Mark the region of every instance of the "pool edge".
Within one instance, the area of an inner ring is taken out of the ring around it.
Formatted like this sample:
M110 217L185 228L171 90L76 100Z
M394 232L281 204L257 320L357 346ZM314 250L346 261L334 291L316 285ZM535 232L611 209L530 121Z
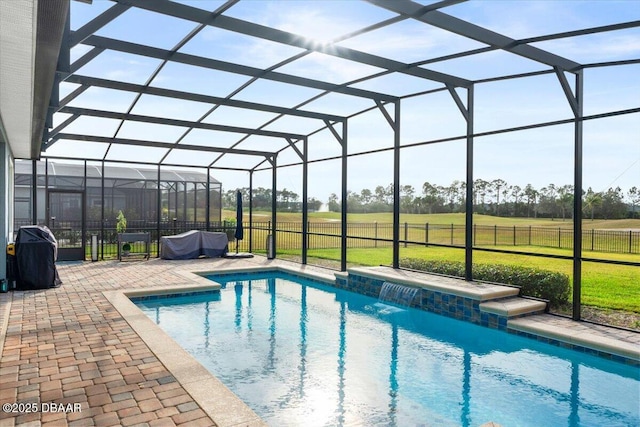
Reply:
M268 426L252 409L174 340L135 305L130 298L143 298L147 296L154 296L187 292L204 292L220 289L220 284L203 277L207 275L278 271L313 279L332 285L335 280L332 274L323 274L305 267L262 265L261 266L220 268L216 270L193 270L175 271L179 275L191 283L171 286L152 287L143 289L105 291L101 293L120 314L140 338L201 408L219 427L245 426L250 427Z
M265 422L235 394L230 390L147 316L131 301L130 297L141 297L179 291L204 292L220 288L217 284L212 285L207 279L200 278L210 283L203 283L195 277L190 277L195 285L166 286L145 289L106 291L102 293L105 297L178 382L200 407L215 423L219 427L228 427L240 425L251 427L266 426ZM188 277L194 273L183 275Z

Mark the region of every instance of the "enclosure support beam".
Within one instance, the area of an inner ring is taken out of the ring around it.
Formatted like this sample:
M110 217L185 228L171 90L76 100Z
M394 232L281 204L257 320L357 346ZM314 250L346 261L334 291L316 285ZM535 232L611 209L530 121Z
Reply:
M176 147L174 143L169 143L158 141L142 140L119 138L115 138L87 135L63 133L59 133L53 140L62 139L92 142L97 142L109 144L120 144L132 146L154 147L171 149ZM178 148L184 150L204 152L227 153L252 156L267 157L271 156L272 152L217 147L192 145L188 144L180 144ZM53 142L51 140L48 145L50 147Z
M75 115L72 115L55 128L48 133L48 135L47 139L53 138L55 136L59 133L65 128L81 116L77 114L73 114ZM43 150L49 147L52 144L43 144Z
M474 90L474 86L470 86L467 90L467 105L465 118L467 122L466 161L466 189L465 212L465 280L472 281L473 277L473 195L474 190L473 185L474 179L473 172L474 158L473 160L474 148Z
M45 159L45 213L44 224L51 229L52 225L50 223L49 190L49 163L48 159Z
M302 258L302 265L307 264L308 221L308 205L307 198L308 196L307 191L308 183L307 185L308 171L307 158L308 142L308 138L303 138L303 151L301 152L299 148L294 144L297 142L290 138L286 138L289 145L296 153L301 160L303 168L302 179L302 232L301 236L302 240L301 244L302 252L301 254Z
M347 120L342 122L342 139L341 166L341 182L342 180L341 197L342 202L341 205L341 271L346 271L347 267L347 235L348 231L347 224L347 204L348 192L347 185L348 173L347 175L348 167L347 134Z
M447 84L446 87L465 119L468 122L470 118L469 115L469 110L468 105L466 108L462 100L456 91L454 86Z
M61 108L65 106L87 90L88 90L90 86L86 85L82 85L75 89L66 96L61 100L60 100L58 108L56 112Z
M219 125L215 124L175 119L164 118L127 113L114 112L103 110L73 107L66 106L61 108L58 112L69 114L75 114L109 119L124 120L146 123L168 125L189 128L212 130L227 132L278 138L287 138L302 139L306 135L288 133L258 129L246 128L234 126Z
M84 261L86 258L87 227L86 221L87 217L87 161L85 158L84 163L84 173L82 191L82 205L81 209L82 221L81 228L82 244L83 256L82 260Z
M347 118L342 122L342 136L337 132L332 123L327 120L324 121L328 129L333 135L342 147L341 154L341 225L341 271L346 271L347 265L347 191L347 165L348 161L347 142Z
M341 93L347 95L370 99L381 99L389 101L393 101L396 97L389 95L375 92L303 77L271 71L267 72L261 68L253 67L177 52L100 36L92 35L85 40L84 45L93 46L97 48L106 49L164 60L237 74L305 87L326 91Z
M302 161L303 161L302 184L302 255L302 264L307 265L308 237L308 166L308 138L303 139L303 156Z
M574 199L573 208L574 212L573 231L573 320L580 320L581 316L581 269L582 247L582 200L583 132L583 71L576 72L575 81L575 105L574 154Z
M128 10L131 6L126 4L116 3L108 9L77 30L71 33L69 43L70 47L73 47L79 44L88 37L99 30L103 27Z
M37 196L37 182L38 184L37 177L37 160L32 160L32 183L31 190L32 192L31 197L32 201L31 206L32 224L35 225L38 223Z
M205 218L206 226L206 231L210 231L210 216L211 212L210 205L211 200L210 193L210 185L211 181L210 176L210 167L207 167L206 170L207 174L206 189L206 206L205 210L206 220Z
M439 11L433 10L426 13L422 12L423 5L411 1L367 0L371 3L404 16L408 16L419 21L480 42L544 64L561 67L570 70L579 68L580 64L565 58L526 44L522 44L511 38Z
M157 166L157 210L156 219L157 225L156 223L157 233L157 257L160 257L160 247L161 231L162 207L162 200L161 177L161 166L159 163Z
M569 82L564 73L564 71L557 67L554 67L554 70L557 76L563 90L573 112L576 118L581 115L580 110L578 103L577 94L574 96Z
M582 247L582 199L583 135L583 70L575 71L575 92L573 92L567 79L564 70L558 67L553 67L570 106L574 114L574 183L573 206L573 291L572 300L573 304L572 316L574 320L581 320L581 269Z
M253 173L252 169L249 173L249 223L250 227L249 238L249 250L248 248L249 253L253 253Z
M377 106L391 127L394 133L393 158L393 240L392 245L393 249L392 260L392 264L393 268L399 268L400 212L400 101L394 102L394 117L392 118L381 102L376 101Z
M187 193L188 189L188 185L187 181L182 183L183 197L182 203L183 205L183 216L182 218L185 223L185 225L188 220L188 216L187 211L188 213ZM178 185L175 186L178 187Z
M232 99L176 90L136 84L82 75L72 74L66 80L66 82L83 85L86 87L98 87L163 97L193 101L214 105L219 105L266 112L323 120L342 120L344 117L336 115L296 109Z
M137 7L143 8L168 15L201 23L253 37L324 54L388 70L434 81L454 83L459 86L466 86L471 83L465 79L439 72L417 67L411 67L407 64L397 61L381 57L334 44L325 45L295 34L246 21L224 15L219 16L214 20L210 20L208 12L185 5L175 3L164 0L158 0L154 2L135 0L125 0Z
M272 165L272 190L271 223L271 231L272 239L271 243L272 245L272 254L275 259L276 257L276 239L277 223L276 225L277 217L277 156L274 154L269 160ZM269 254L269 249L267 246L267 257Z
M101 230L100 234L101 238L101 259L104 260L104 251L105 229L105 170L105 163L103 159L101 162L101 202L102 200L101 207Z
M393 218L393 261L392 259L393 268L399 268L399 257L400 221L400 103L398 100L394 105L395 112L394 141L394 195Z

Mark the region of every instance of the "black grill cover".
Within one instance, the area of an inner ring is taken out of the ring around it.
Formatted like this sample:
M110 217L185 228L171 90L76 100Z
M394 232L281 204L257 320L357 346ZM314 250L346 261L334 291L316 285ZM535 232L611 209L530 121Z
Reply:
M55 238L48 228L43 226L22 226L18 231L16 243L17 284L17 288L25 290L32 289L43 289L60 286L62 282L59 278L55 264L57 253L57 242Z

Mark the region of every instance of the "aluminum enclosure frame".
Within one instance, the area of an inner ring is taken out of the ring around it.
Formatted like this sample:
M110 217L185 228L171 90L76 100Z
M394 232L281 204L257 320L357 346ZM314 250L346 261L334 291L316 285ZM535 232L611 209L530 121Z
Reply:
M239 0L229 0L213 12L165 0L115 0L113 5L77 30L68 32L63 49L81 45L90 49L64 70L58 70L57 81L79 85L54 108L56 113L70 115L55 128L45 132L42 145L44 156L49 148L66 140L103 142L109 146L103 157L89 160L106 161L112 145L121 145L162 148L167 150L157 166L167 165L167 157L175 150L199 151L220 154L207 166L207 170L224 169L248 172L250 193L253 189L255 172L271 169L272 194L271 231L276 249L276 196L278 168L291 165L278 161L278 156L286 150L292 150L301 161L303 198L302 263L307 264L308 211L307 196L310 136L326 129L340 145L340 174L341 210L341 246L340 269L347 269L347 223L348 165L351 155L348 150L348 129L350 119L377 108L392 129L393 147L377 151L393 151L393 244L392 266L399 269L400 237L400 163L401 107L403 100L430 93L446 91L459 110L466 124L466 134L449 140L465 139L466 149L465 169L467 184L474 181L474 137L551 125L547 123L482 133L477 133L474 128L475 93L478 85L508 79L519 79L554 73L574 116L561 122L574 124L574 160L573 164L574 212L582 212L583 136L584 109L584 68L639 64L640 58L606 63L582 64L533 46L538 42L640 27L640 20L517 40L447 14L443 10L462 1L446 0L425 6L411 1L367 0L368 4L393 13L394 17L360 29L322 45L289 32L225 15ZM481 48L411 63L407 63L338 45L340 41L401 22L414 21L450 32L485 45ZM215 28L303 50L298 54L270 67L261 68L181 52L182 47L205 28ZM170 50L97 35L100 30L130 10L140 9L191 22L195 28ZM151 85L165 64L176 63L245 76L250 80L225 97L205 95ZM427 65L497 50L527 58L543 68L538 71L473 80L429 69ZM338 84L282 72L276 70L311 53L318 53L354 63L379 68L379 72L344 83ZM85 75L82 68L108 50L159 60L160 64L143 85ZM293 107L284 107L234 98L246 87L260 80L274 81L296 87L320 90L317 94ZM211 108L199 120L192 121L146 116L131 113L142 94L209 104ZM441 86L435 89L400 96L358 88L357 84L394 73L433 82ZM135 99L124 113L70 106L79 95L93 87L135 94ZM174 125L186 130L173 142L123 138L118 135L124 123L129 121ZM260 126L246 127L213 124L203 121L220 106L276 114L275 118ZM367 100L371 106L354 114L346 115L303 109L306 105L329 94L335 94ZM119 125L112 137L84 135L64 131L78 119L91 116L119 120ZM573 317L580 320L582 223L574 220L574 252L570 259L573 264ZM473 252L482 248L474 248L472 239L473 215L473 185L467 185L465 211L465 280L473 280ZM220 131L242 135L232 146L186 144L181 141L195 129ZM317 129L308 133L273 131L265 128L282 117L319 121ZM227 168L218 164L224 155L258 156L260 161L242 168ZM241 148L249 136L263 136L279 141L280 148L258 150ZM640 113L639 107L605 113L601 117ZM447 141L431 140L412 144L416 146ZM249 202L249 219L254 213ZM574 77L573 85L567 78L567 74ZM458 92L466 92L465 100ZM393 107L393 116L386 108Z

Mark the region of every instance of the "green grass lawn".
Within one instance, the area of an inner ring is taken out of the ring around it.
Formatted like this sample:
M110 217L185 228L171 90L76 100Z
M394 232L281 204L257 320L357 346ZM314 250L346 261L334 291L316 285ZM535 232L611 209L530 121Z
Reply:
M588 262L582 262L582 304L603 308L629 311L640 313L640 267ZM573 261L522 255L500 254L488 252L474 251L474 264L496 263L526 266L560 272L572 277ZM412 257L416 258L458 261L464 261L464 251L460 249L448 248L414 246L400 249L400 257ZM392 247L373 249L364 248L360 249L354 248L348 250L348 263L356 265L390 265L392 261ZM308 257L313 258L335 260L340 260L340 249L318 249L308 251ZM616 255L619 260L637 260L638 255ZM289 255L299 255L299 251L278 251L278 254ZM547 253L570 255L567 251L551 250L546 250Z

